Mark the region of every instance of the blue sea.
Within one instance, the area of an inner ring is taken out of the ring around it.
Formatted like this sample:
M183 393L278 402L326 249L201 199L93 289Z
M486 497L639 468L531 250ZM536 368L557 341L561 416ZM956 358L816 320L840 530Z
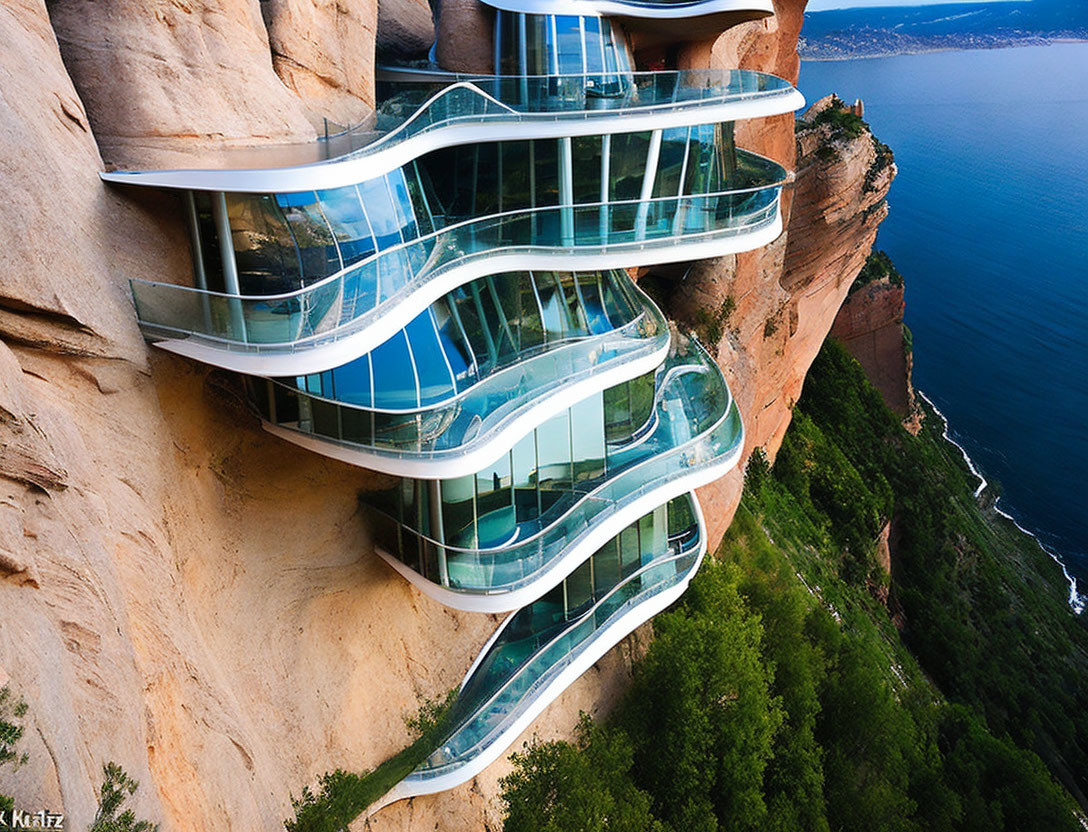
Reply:
M892 147L900 171L889 195L890 215L879 231L877 246L887 251L907 280L907 323L914 334L914 382L949 419L951 433L988 480L1000 483L1000 507L1062 558L1084 592L1088 585L1088 43L1012 49L950 52L851 61L803 63L799 86L810 103L832 91L848 102L860 97L875 135Z

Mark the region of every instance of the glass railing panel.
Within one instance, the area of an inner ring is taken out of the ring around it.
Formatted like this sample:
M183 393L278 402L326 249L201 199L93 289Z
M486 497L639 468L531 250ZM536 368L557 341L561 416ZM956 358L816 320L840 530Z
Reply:
M641 297L644 310L635 320L603 335L569 339L530 351L520 361L498 369L464 391L436 406L399 413L383 412L332 401L274 381L276 390L300 404L272 411L266 398L250 400L264 420L330 442L354 445L359 449L393 455L408 454L436 459L453 456L468 443L493 435L528 406L566 386L663 350L670 339L665 320L648 299ZM299 419L311 401L314 408L332 407L340 411L340 422L327 421L321 424L334 428L326 431L314 421ZM359 430L358 425L367 425L369 430Z
M534 696L591 645L602 630L668 588L678 585L690 576L697 563L702 531L695 525L694 511L689 505L686 511L679 510L668 515L691 519L692 528L668 536L669 545L597 598L590 608L572 620L549 624L539 631L513 634L508 632L517 628L521 617L532 619L532 609L526 608L509 621L462 687L451 716L453 725L446 739L411 776L422 779L436 776L470 760L481 752L532 703ZM691 502L692 496L688 495L671 502Z
M530 526L512 544L496 549L471 549L441 544L406 526L399 529L400 540L417 537L444 554L445 572L436 580L454 591L485 594L510 591L528 584L578 542L595 525L632 502L670 482L687 477L736 452L743 437L742 421L717 368L710 366L710 358L699 349L699 361L706 362L688 370L696 370L711 390L717 385L720 392L682 400L682 404L692 409L688 417L696 427L703 423L702 407L717 415L709 429L686 441L678 441L671 421L660 417L652 435L610 457L609 470L604 481L587 483L583 488L566 490L557 509L546 513L536 522L540 530L533 533ZM396 539L376 538L395 555ZM665 396L657 406L667 410L677 398ZM684 389L673 381L666 389L674 396ZM435 571L424 576L436 581Z
M763 187L700 196L535 209L465 221L378 254L312 286L281 296L232 296L171 284L131 281L139 322L155 332L200 336L216 341L223 348L294 350L332 341L370 325L378 316L406 301L418 289L451 269L475 259L516 250L547 248L596 251L628 245L664 247L711 235L729 236L758 229L775 219L784 170L768 161L773 183ZM678 212L705 217L693 232L677 226L673 221ZM573 216L572 232L565 238L560 220L563 211ZM609 223L602 227L601 209L608 211ZM753 198L760 189L767 194Z

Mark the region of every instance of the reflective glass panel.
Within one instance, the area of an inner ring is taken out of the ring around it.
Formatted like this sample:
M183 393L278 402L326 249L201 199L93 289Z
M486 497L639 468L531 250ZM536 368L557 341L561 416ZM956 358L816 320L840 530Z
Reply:
M240 286L243 293L268 294L294 290L301 286L301 275L297 248L273 195L227 194L226 201Z
M454 392L453 381L436 327L436 323L432 311L428 309L409 323L406 330L419 383L420 405L425 406L449 397Z
M364 258L375 252L375 246L357 188L353 185L340 188L322 191L317 193L324 214L338 243L345 267Z
M596 394L574 405L570 411L575 428L571 434L574 477L576 483L582 482L603 476L605 469L605 444L603 406L603 393Z
M493 464L476 474L478 539L480 547L499 546L510 540L515 531L515 512L513 502L510 455L506 454Z
M374 386L375 407L382 409L410 409L418 406L418 395L416 385L416 375L410 355L406 336L403 329L371 352L372 367Z
M341 265L338 250L331 231L318 205L316 192L278 193L276 199L296 244L303 270L304 281L309 283L340 271Z
M443 480L440 485L442 504L442 511L444 542L454 546L465 548L472 548L476 546L474 497L475 491L475 479L471 474L460 478Z

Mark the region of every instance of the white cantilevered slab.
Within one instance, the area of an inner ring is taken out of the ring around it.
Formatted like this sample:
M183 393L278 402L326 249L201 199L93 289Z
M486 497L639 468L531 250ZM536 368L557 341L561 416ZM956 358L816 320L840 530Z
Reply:
M668 480L638 496L590 526L559 556L541 570L531 582L514 590L487 594L476 592L459 592L430 581L376 545L376 552L421 592L448 607L471 612L497 613L516 610L535 600L558 584L605 544L638 518L676 497L711 483L728 473L738 462L743 451L744 433L742 428L733 451L710 464L693 469L691 473Z
M555 138L639 132L764 117L792 112L804 106L804 96L793 87L774 92L714 100L700 100L683 107L672 103L627 109L542 113L497 114L466 117L467 124L455 119L397 142L380 142L342 158L296 166L255 169L194 169L102 172L99 176L109 183L187 190L252 193L281 193L332 189L370 180L396 169L429 152L451 146L500 141Z
M296 342L279 347L218 341L212 337L179 332L177 337L168 337L164 327L155 325L156 334L164 336L155 346L217 367L259 376L295 376L316 373L344 365L384 343L440 297L470 281L491 274L527 270L577 271L635 267L716 257L751 250L767 245L779 237L783 227L780 211L776 210L773 218L749 230L733 228L687 235L683 237L617 244L587 249L538 246L492 251L464 258L415 290L402 301L384 308L381 315L354 330L348 324L341 338L328 337L316 343Z
M394 802L415 796L447 790L470 780L502 756L510 746L555 699L614 646L636 628L668 607L683 595L702 562L707 548L704 517L696 496L692 492L691 497L700 533L699 551L692 566L677 584L651 596L609 623L592 637L570 664L533 695L531 702L521 708L519 713L479 754L449 772L433 777L408 776L366 811L369 815ZM494 642L495 635L484 649Z

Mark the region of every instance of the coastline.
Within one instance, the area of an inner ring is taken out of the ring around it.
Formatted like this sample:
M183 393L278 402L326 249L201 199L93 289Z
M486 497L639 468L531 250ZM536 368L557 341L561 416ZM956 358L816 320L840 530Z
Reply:
M839 55L807 55L803 51L798 54L802 62L837 62L872 59L963 51L989 51L1079 43L1088 43L1088 38L1075 38L1064 37L1058 38L1020 39L1006 43L978 46L966 44L959 45L924 47L876 52L855 53Z
M1075 615L1081 615L1088 606L1088 596L1079 593L1077 578L1071 574L1062 558L1043 543L1036 534L1019 523L1013 515L1001 508L1001 497L996 497L993 506L995 511L1001 516L1009 520L1020 531L1033 539L1043 552L1058 565L1069 585L1069 592L1067 603ZM990 484L962 445L951 436L949 420L928 396L920 389L916 388L916 392L942 421L942 438L956 448L962 456L971 473L979 480L979 484L973 494L977 500Z

